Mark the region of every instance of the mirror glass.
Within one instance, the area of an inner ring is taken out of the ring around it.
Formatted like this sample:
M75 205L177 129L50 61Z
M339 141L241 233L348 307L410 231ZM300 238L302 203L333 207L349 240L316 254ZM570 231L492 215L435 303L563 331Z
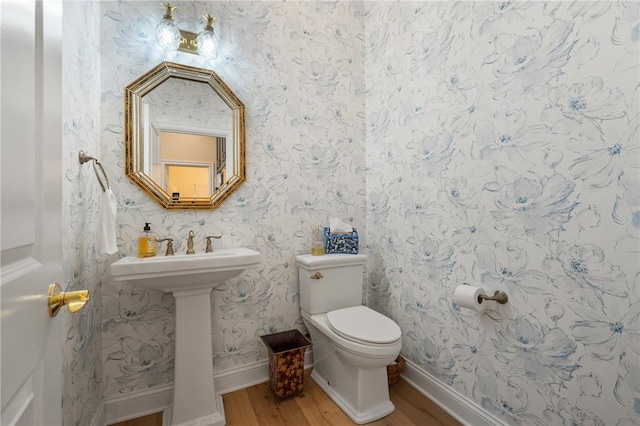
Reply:
M156 202L168 209L215 209L245 180L245 124L244 105L213 71L167 62L163 62L125 88L125 168L127 176Z

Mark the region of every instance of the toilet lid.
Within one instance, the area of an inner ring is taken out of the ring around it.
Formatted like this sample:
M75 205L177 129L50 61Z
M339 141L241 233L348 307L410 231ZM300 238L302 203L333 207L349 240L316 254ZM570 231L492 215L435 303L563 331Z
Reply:
M331 329L339 335L350 340L376 344L386 344L396 342L401 336L401 331L398 325L391 319L365 306L357 306L331 311L327 313L327 319Z

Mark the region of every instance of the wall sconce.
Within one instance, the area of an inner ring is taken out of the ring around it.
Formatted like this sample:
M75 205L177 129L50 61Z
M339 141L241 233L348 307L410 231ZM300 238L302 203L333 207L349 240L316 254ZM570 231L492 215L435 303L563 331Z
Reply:
M168 2L161 5L165 10L164 16L157 26L155 32L156 39L161 47L167 51L173 51L177 50L185 53L198 54L206 59L215 59L218 55L218 44L215 32L213 28L213 24L216 18L208 14L204 15L205 23L202 31L198 34L191 32L179 29L173 20L172 14L178 9Z

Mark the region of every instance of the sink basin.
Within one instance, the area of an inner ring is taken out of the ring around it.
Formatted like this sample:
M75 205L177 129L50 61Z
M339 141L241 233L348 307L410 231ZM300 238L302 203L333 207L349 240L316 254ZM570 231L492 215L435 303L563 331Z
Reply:
M175 329L175 364L171 426L224 426L226 422L222 397L215 390L213 373L211 291L220 283L238 275L245 269L258 267L262 254L249 248L218 249L212 253L184 254L146 258L130 256L121 259L111 264L111 273L115 281L129 281L141 287L171 292L175 299L175 312L176 316Z
M209 253L200 253L189 255L183 253L170 256L159 256L148 258L141 258L134 256L128 256L115 262L111 266L111 272L115 281L131 281L138 286L170 292L203 288L212 288L217 284L239 275L245 269L255 268L260 262L261 254L254 250L247 248L232 248L230 249L222 249Z

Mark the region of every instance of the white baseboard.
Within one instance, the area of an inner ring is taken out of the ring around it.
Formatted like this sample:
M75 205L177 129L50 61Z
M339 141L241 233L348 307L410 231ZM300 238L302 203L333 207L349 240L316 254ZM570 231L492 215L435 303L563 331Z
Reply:
M171 384L140 391L136 391L121 395L112 396L105 399L102 411L106 412L106 424L112 424L129 420L159 412L163 412L163 424L168 426L171 415L173 385ZM224 394L232 392L265 382L269 380L269 373L268 360L258 362L227 370L214 374L214 385L217 393ZM310 347L305 354L305 369L312 368L312 352ZM105 423L92 423L92 426L103 426ZM104 408L106 403L106 410Z
M259 362L239 367L237 367L214 374L214 385L217 393L225 394L261 383L265 382L269 379L268 365L268 361L264 360Z
M405 369L402 376L408 383L439 406L445 411L465 426L507 426L503 422L494 417L485 410L412 362L407 360ZM163 424L168 426L170 421L173 386L171 384L140 391L136 391L123 395L119 395L106 398L99 408L91 424L93 426L103 426L128 420L163 411ZM214 375L214 384L217 392L221 395L269 381L268 361L264 360L259 362L223 371ZM310 348L306 353L305 360L305 369L311 368L313 364L312 352Z
M401 377L420 392L461 423L467 426L505 426L507 425L473 402L434 376L419 367L413 362L406 360L406 367Z
M106 406L105 401L106 400L102 399L96 411L90 424L92 426L105 426L107 425L106 414Z
M106 407L106 420L109 425L160 412L165 412L171 406L172 398L173 385L166 385L140 391L134 391L126 394L109 397L105 399Z

